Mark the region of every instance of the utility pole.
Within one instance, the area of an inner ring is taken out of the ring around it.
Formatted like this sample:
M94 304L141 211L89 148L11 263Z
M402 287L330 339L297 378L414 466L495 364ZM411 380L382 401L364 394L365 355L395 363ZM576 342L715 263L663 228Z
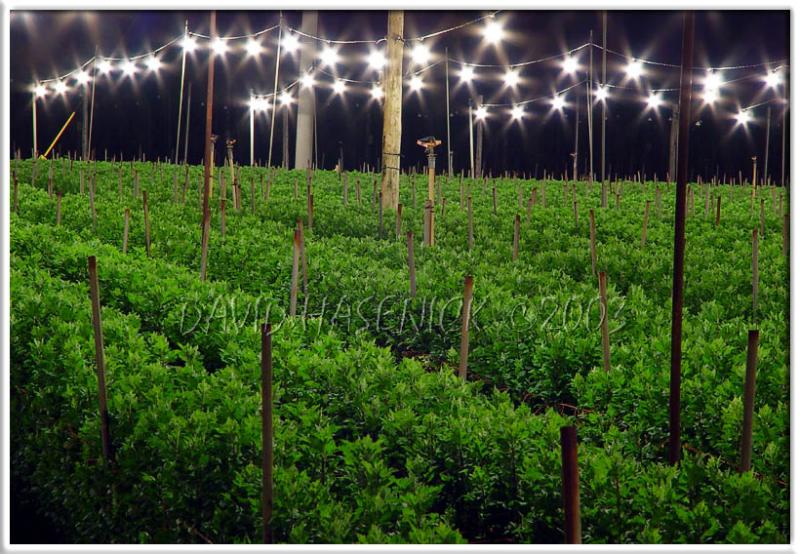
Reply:
M402 68L404 44L403 38L404 26L404 12L400 10L392 10L388 15L387 45L388 61L388 66L385 72L385 87L384 116L382 136L382 167L383 171L381 187L382 195L382 205L384 209L396 210L399 202L399 185L402 124Z
M475 166L475 174L476 178L482 178L483 176L482 152L483 148L483 118L479 118L477 121L476 155ZM478 95L478 107L482 107L483 103L483 95Z
M314 87L305 87L301 86L299 90L296 118L296 131L294 169L306 169L314 160L316 149L313 148L315 139L314 119L315 105L315 94ZM313 40L303 41L300 56L300 68L301 74L312 69L316 58L316 48L317 42ZM300 29L303 33L311 35L318 35L318 12L314 10L303 11Z
M767 105L766 122L765 145L764 168L763 183L766 187L768 180L768 171L769 149L770 137L771 115L771 106Z
M179 106L177 127L176 136L175 163L177 166L180 146L180 131L182 114L183 100L183 96L185 77L186 64L187 50L186 45L184 45L182 54L181 77L179 99ZM184 40L188 39L188 20L185 20Z
M475 168L474 145L474 138L473 105L471 97L468 104L469 129L470 169L470 178L473 179L475 178Z
M676 102L672 107L671 127L670 131L669 152L669 177L671 181L677 179L677 157L679 112L679 107Z
M445 52L446 96L446 121L447 143L448 169L448 177L453 178L451 137L450 130L450 99L449 80L450 76L449 69L449 56L448 49L446 46Z
M607 99L604 99L602 103L601 139L601 180L605 182L606 176L606 139ZM606 81L606 58L607 52L606 48L607 28L607 12L603 10L602 20L603 28L602 47L603 51L602 58L602 78L601 76L603 90L605 91Z
M669 404L669 463L679 464L682 450L681 439L681 408L680 404L682 341L682 323L685 243L686 193L688 175L689 134L692 94L692 77L694 34L694 11L685 11L683 18L683 31L679 110L679 125L674 238L671 345L670 395Z

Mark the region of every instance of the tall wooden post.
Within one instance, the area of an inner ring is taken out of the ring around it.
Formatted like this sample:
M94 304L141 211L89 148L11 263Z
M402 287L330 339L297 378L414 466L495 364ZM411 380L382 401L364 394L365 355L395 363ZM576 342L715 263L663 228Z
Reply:
M756 377L758 344L759 340L759 330L750 330L748 334L748 343L744 393L743 426L740 457L740 464L739 471L743 473L749 471L751 467L752 443L752 431Z
M679 105L679 127L675 214L672 307L670 398L669 404L670 412L669 462L677 465L681 456L680 409L682 321L684 271L685 237L686 195L688 164L689 128L692 94L692 77L694 34L694 12L686 11L683 17L683 37Z
M392 10L388 15L387 48L388 65L385 71L384 100L384 116L382 136L382 167L383 171L381 187L383 207L387 209L396 210L399 199L400 161L402 125L402 68L404 44L403 38L404 26L404 12L400 10Z
M565 426L560 428L562 464L562 497L564 513L565 544L581 544L581 537L580 503L579 486L579 473L577 455L577 431L575 426Z
M606 154L605 150L606 142L606 121L607 101L603 99L602 106L601 137L601 181L605 184L606 176ZM606 47L607 29L607 13L604 9L602 17L603 34L602 41L602 74L601 78L604 91L606 84L606 63L607 51ZM606 208L606 200L604 195L602 207Z
M200 279L205 281L206 277L208 246L210 228L210 212L209 203L211 184L212 140L213 89L214 85L214 70L215 54L213 49L208 50L208 74L206 108L206 119L204 151L203 212L201 246L201 258ZM213 41L216 37L216 12L212 11L210 15L210 36Z

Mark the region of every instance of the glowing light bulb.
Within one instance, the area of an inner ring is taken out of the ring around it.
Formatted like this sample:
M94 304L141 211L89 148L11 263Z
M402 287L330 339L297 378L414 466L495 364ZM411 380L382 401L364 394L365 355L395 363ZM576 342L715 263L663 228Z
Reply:
M376 100L380 100L384 95L382 87L378 85L374 85L371 90L371 94L372 98Z
M301 85L305 88L313 88L316 83L314 78L312 74L310 73L306 73L301 79Z
M488 114L487 109L483 106L479 106L475 111L475 118L479 120L485 119L486 118Z
M722 75L710 69L705 78L704 87L706 91L717 91L721 87L722 83Z
M629 77L633 79L637 79L641 77L643 73L643 69L642 62L636 60L632 60L625 68L626 73Z
M428 62L431 56L430 49L421 42L413 47L411 54L413 62L419 65L423 65Z
M333 89L334 93L339 94L343 94L345 90L345 82L341 80L336 80L333 86Z
M660 95L656 93L651 93L646 100L648 109L657 109L662 103L662 99Z
M84 70L80 70L76 75L76 81L81 85L85 85L91 81L91 77L90 77L89 73Z
M572 56L567 56L562 63L562 67L564 71L569 74L574 74L578 69L578 62L576 58Z
M719 89L706 89L704 92L703 99L704 103L708 104L712 104L719 99Z
M182 47L185 52L190 53L196 49L197 45L196 40L192 37L187 34L184 37L181 42Z
M566 101L562 95L557 95L552 99L552 103L553 107L555 110L562 111L566 105Z
M330 46L326 46L320 54L320 60L323 65L334 67L339 60L339 55L336 49Z
M54 87L55 92L58 94L65 94L67 90L67 85L62 81L57 81L57 82Z
M412 91L417 92L422 89L423 85L422 77L415 75L409 80L409 86Z
M372 50L368 56L367 60L370 68L378 71L384 68L387 62L386 56L382 51L378 50Z
M524 110L522 106L514 106L511 111L512 118L515 120L519 120L523 118L524 114Z
M505 74L503 78L506 86L511 87L515 87L519 82L520 77L518 72L510 68Z
M298 50L300 46L300 42L298 37L295 34L289 33L284 36L281 46L284 52L289 54L293 53Z
M224 55L228 48L227 42L220 37L218 37L212 41L211 47L216 55Z
M112 70L112 64L107 60L100 60L97 65L98 70L103 74L108 73Z
M503 38L504 32L502 25L498 21L491 19L486 25L483 30L484 39L488 42L492 44L496 44L500 42Z
M464 82L469 82L474 79L475 75L474 67L469 66L464 66L460 73L460 80Z
M38 84L34 86L34 92L37 97L42 97L46 96L47 92L47 88L43 85L42 84Z
M288 91L283 91L279 99L280 103L284 106L288 106L292 104L293 100L293 98L290 92Z
M160 62L159 58L154 55L147 59L146 65L149 70L153 72L157 72L161 66L161 62Z
M782 81L782 76L779 69L770 72L764 77L764 81L768 87L773 88L777 87Z
M595 97L596 97L598 101L605 101L608 97L608 91L606 87L601 85L596 89L595 93Z
M121 68L124 74L128 76L133 76L137 72L137 68L136 63L130 60L126 60L121 64Z
M743 110L735 115L736 124L739 125L745 126L752 121L752 116L748 110Z
M246 51L248 55L252 57L256 57L260 55L262 51L262 46L260 42L256 39L250 38L246 44Z

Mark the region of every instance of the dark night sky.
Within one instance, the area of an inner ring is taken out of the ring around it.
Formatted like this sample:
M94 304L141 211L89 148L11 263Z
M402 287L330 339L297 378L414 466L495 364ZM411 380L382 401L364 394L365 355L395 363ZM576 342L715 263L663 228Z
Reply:
M119 56L143 53L181 34L185 18L194 32L208 33L207 12L11 12L11 146L31 152L31 81L46 78L65 73L93 55L96 44L101 54ZM156 78L138 73L136 82L102 79L97 86L93 144L101 160L104 148L131 157L143 149L149 159L174 153L181 52L177 46L164 51L165 69ZM452 57L480 63L510 63L552 55L587 42L590 29L597 43L601 40L601 13L597 11L514 11L499 14L509 35L499 50L481 47L480 23L427 41L436 52L448 47ZM548 118L547 103L531 104L523 126L511 122L507 108L489 118L485 146L486 168L492 171L561 171L568 163L573 141L574 110ZM696 12L695 66L756 64L789 57L789 11ZM690 173L748 171L751 154L763 158L765 106L755 112L759 121L746 132L734 129L730 117L738 102L745 106L771 97L759 80L744 81L723 90L724 101L715 115L707 108L692 119ZM347 93L343 102L324 87L317 94L319 161L331 169L343 144L346 169L359 167L363 161L376 165L380 149L381 111L366 89ZM667 107L660 109L660 117L644 114L643 92L619 92L610 102L607 136L607 157L610 171L630 172L640 168L663 175L667 168L669 125ZM275 34L270 34L267 49L258 61L231 52L216 66L214 132L237 139L236 159L245 164L249 153L248 90L265 93L273 91ZM608 49L675 64L680 63L681 17L679 12L613 11L608 13ZM424 135L445 136L444 65L423 75L427 87L421 96L411 96L403 105L403 167L423 162L422 150L413 141ZM554 61L522 68L523 83L516 93L504 92L498 69L479 71L479 75L497 75L477 81L473 90L488 102L507 102L546 95L571 83ZM379 38L386 33L386 12L321 11L319 35L342 39ZM187 76L192 85L189 162L198 162L201 156L206 80L205 53L199 49L188 61ZM451 128L456 172L468 166L468 88L451 79ZM65 99L51 96L39 103L39 148L43 151L71 110L80 111L80 95L72 92ZM475 19L480 12L410 12L406 12L405 36L416 36ZM262 29L279 21L276 11L218 12L218 29L221 35L237 35ZM342 48L341 56L359 58L355 63L338 65L340 76L359 79L374 77L365 68L366 44ZM780 179L781 105L773 105L770 163L772 177ZM679 70L645 65L652 88L678 87ZM266 159L269 129L268 118L262 115L257 125L256 158ZM298 58L283 57L281 86L297 78L299 62ZM64 136L61 149L80 150L80 119ZM586 165L586 98L581 93L581 171ZM619 80L625 59L608 55L609 83ZM599 171L600 108L594 112L595 171ZM273 162L281 161L281 118L277 116ZM724 72L725 80L765 71L758 69ZM300 27L300 12L284 12L290 26ZM599 70L600 52L595 49L594 65ZM437 167L446 167L444 149ZM581 63L588 61L588 49L582 52Z

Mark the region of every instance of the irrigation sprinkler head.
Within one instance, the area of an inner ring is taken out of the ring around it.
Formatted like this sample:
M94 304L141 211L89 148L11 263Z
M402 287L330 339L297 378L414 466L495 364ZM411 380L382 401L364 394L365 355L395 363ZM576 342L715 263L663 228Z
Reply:
M417 144L425 149L428 156L433 155L435 147L441 145L442 141L437 139L433 136L427 136L417 140Z

